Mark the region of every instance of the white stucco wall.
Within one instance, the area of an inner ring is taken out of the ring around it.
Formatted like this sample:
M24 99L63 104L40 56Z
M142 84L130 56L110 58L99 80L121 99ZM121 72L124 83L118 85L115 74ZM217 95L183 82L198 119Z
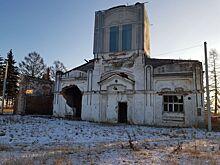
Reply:
M73 115L73 111L71 107L67 104L65 99L62 94L62 89L69 86L76 85L82 93L87 90L87 73L79 71L73 71L69 73L68 74L69 78L65 75L62 76L60 75L56 78L54 96L53 111L53 115L55 116L62 117L69 116Z
M133 67L132 67L127 70L123 67L119 70L105 72L104 67L109 64L103 64L102 60L100 60L96 63L93 71L88 71L86 79L64 78L59 82L59 92L65 87L71 85L76 85L81 90L83 95L82 100L82 112L81 116L82 120L85 120L97 122L103 122L118 123L118 106L119 102L127 102L127 119L129 123L136 124L140 124L164 126L197 126L204 123L204 112L202 100L203 100L203 94L200 90L202 89L200 79L195 85L195 78L197 79L201 78L199 71L194 75L193 73L187 76L181 76L181 72L178 76L178 64L177 67L177 72L175 73L175 67L172 66L173 71L176 76L164 76L164 73L158 76L159 73L157 69L154 70L152 66L145 66L142 60L142 56L136 56ZM183 101L184 113L169 113L163 111L163 95L183 95ZM66 103L66 101L60 93L55 94L54 109L54 115L59 116L72 115L72 109ZM201 117L196 113L199 107L201 110ZM120 75L121 71L125 74ZM166 69L166 65L162 70ZM155 72L157 76L153 76Z
M73 70L58 78L56 82L55 93L54 112L55 115L65 116L65 114L70 113L71 108L67 106L66 101L60 93L65 86L76 85L82 92L82 109L81 118L88 121L118 123L118 119L119 103L123 102L127 104L127 121L132 124L158 125L165 126L196 126L204 123L204 112L202 74L202 66L200 62L187 60L149 59L149 45L150 41L149 34L149 24L146 13L144 9L144 4L139 4L132 6L121 6L103 11L96 12L94 35L94 68L87 71L87 73L79 70ZM183 101L184 113L172 113L164 112L163 95L183 95ZM122 26L126 24L132 24L132 33L131 50L122 51ZM118 52L109 52L110 26L119 26L118 48ZM201 110L201 115L199 115L199 110Z

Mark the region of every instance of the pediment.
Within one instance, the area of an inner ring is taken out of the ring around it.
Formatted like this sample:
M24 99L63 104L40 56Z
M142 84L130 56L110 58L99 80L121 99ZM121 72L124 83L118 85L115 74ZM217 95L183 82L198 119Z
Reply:
M122 74L121 75L119 74L114 74L100 81L99 83L101 86L101 90L107 90L112 88L110 87L117 88L125 90L128 89L133 90L135 82L135 81L126 76Z
M113 74L108 77L106 77L106 78L101 80L99 83L100 84L105 84L106 82L117 83L118 81L119 80L133 84L134 84L135 81L129 77L125 74L119 73L115 73L117 74Z

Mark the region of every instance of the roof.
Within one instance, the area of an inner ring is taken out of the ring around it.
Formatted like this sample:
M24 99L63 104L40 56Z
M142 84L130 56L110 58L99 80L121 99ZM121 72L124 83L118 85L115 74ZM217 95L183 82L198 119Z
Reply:
M160 66L169 64L182 63L196 63L203 64L200 61L196 60L190 60L174 59L164 59L148 58L146 56L145 61L145 65L152 65L154 68ZM95 59L92 59L90 60L86 63L83 64L68 71L62 74L70 73L68 72L70 72L74 70L78 70L80 71L87 72L89 70L94 70L94 63Z
M202 64L200 61L196 60L190 60L174 59L162 59L150 58L146 58L145 61L145 65L153 65L151 66L156 67L169 64L182 63L198 63Z
M137 2L137 3L130 5L120 5L116 6L103 10L96 11L96 13L99 12L103 12L112 10L120 8L130 7L134 7L139 5L143 5L144 7L144 3Z
M89 70L93 70L94 68L94 63L95 59L91 59L93 60L90 60L86 63L83 64L68 71L63 74L65 74L70 72L74 70L79 70L80 71L87 72Z

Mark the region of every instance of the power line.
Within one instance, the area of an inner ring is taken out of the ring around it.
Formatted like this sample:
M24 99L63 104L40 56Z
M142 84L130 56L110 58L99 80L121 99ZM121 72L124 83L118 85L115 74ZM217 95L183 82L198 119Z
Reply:
M162 53L155 55L156 56L168 54L170 54L183 51L191 49L198 47L204 46L201 44L198 45L192 46L184 48L171 51Z

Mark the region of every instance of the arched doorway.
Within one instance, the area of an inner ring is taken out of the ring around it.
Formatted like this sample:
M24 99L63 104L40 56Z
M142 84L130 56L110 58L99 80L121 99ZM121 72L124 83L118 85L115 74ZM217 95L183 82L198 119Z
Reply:
M81 118L81 114L82 102L82 94L79 88L75 85L70 85L72 86L68 86L62 89L62 93L64 98L66 99L66 103L72 108L74 117Z

